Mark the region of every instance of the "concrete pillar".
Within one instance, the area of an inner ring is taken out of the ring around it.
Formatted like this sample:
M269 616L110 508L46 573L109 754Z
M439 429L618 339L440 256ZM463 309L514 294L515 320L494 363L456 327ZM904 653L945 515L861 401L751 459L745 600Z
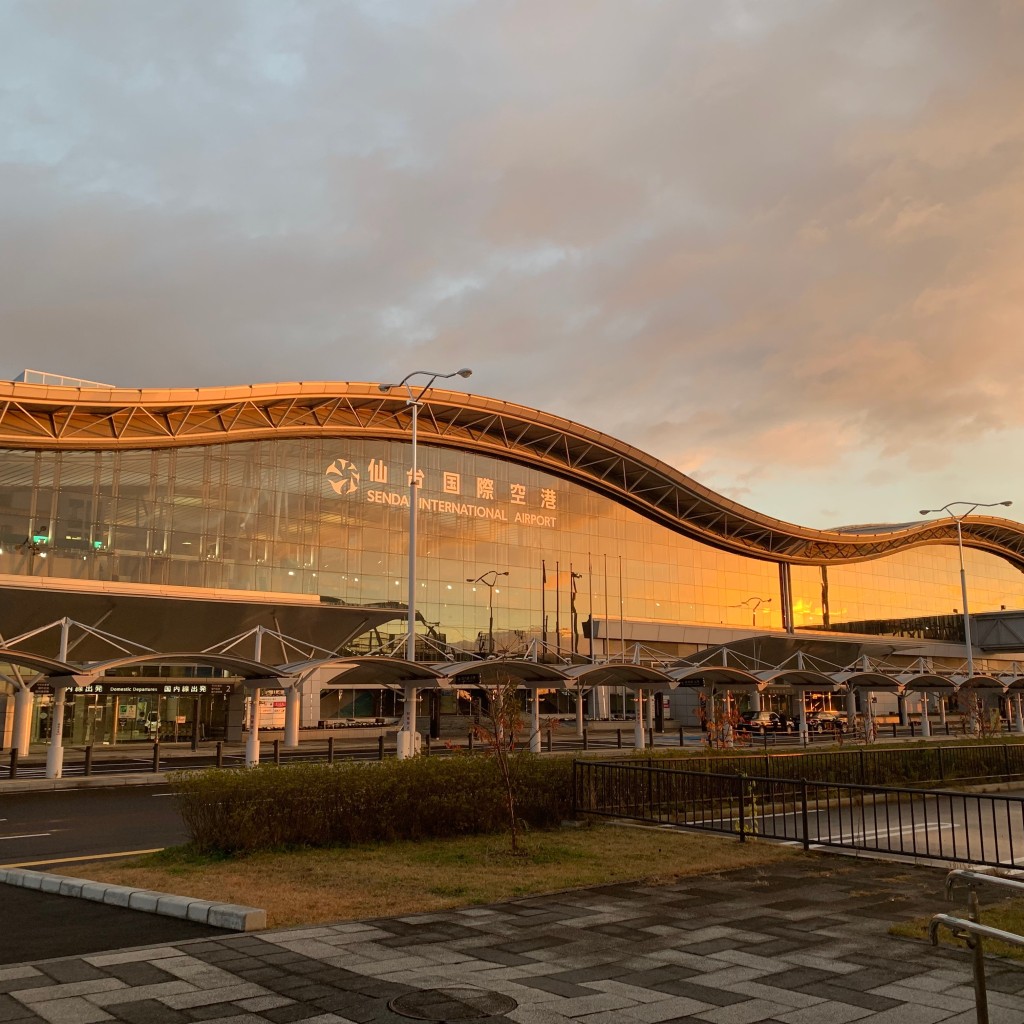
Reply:
M541 736L539 707L540 703L539 696L539 690L533 689L531 692L531 717L530 750L534 753L541 753Z
M947 720L947 697L942 694L937 694L938 705L940 720L940 724L945 727Z
M582 687L578 687L576 698L576 731L577 737L582 737L584 732L585 724L585 709L586 703Z
M417 687L406 685L403 690L403 713L401 727L396 738L398 760L414 756L418 751L416 715Z
M31 731L31 719L34 702L34 693L27 688L20 688L15 692L14 703L14 719L11 743L12 749L17 749L19 756L25 756L29 754Z
M46 779L58 779L62 778L64 750L62 743L62 736L64 720L66 685L57 685L55 688L51 718L52 727L51 736L47 751L46 772Z
M645 749L644 706L644 700L643 691L638 689L636 692L636 711L634 731L634 748L640 750Z
M654 706L655 696L653 692L646 693L645 708L645 726L648 732L653 729L654 723Z
M259 764L260 754L260 747L259 730L261 714L260 687L255 687L250 692L250 724L245 751L245 758L247 766L254 766Z
M596 701L597 705L595 714L597 718L603 721L607 721L611 719L610 704L610 689L606 686L600 686L595 688L592 692L596 694Z
M872 701L873 691L862 691L862 696L864 700L864 728L865 738L867 742L873 742L875 739L875 732L874 713Z
M799 733L801 742L807 743L808 738L808 731L806 701L806 692L802 689L798 690L797 704L799 711Z
M751 693L750 701L751 705L751 710L756 713L762 711L762 699L760 690L754 688Z
M1024 696L1019 693L1014 696L1015 712L1015 727L1017 734L1024 735L1024 714L1021 713L1024 711Z
M856 690L852 684L848 684L846 696L846 710L848 731L853 734L856 728Z
M905 727L909 724L907 701L905 694L897 694L897 702L899 721L900 726Z
M929 715L929 707L930 697L927 692L921 695L921 726L922 736L926 738L931 737L931 729Z
M293 749L299 747L299 730L301 699L301 690L294 684L285 690L286 702L284 746Z

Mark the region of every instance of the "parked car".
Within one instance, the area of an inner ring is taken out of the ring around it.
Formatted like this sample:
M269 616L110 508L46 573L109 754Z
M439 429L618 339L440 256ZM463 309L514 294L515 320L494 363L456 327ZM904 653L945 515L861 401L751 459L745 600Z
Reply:
M820 733L837 731L843 733L847 730L848 726L847 716L842 712L829 710L807 712L808 729Z
M757 712L749 711L741 714L737 727L741 730L762 733L773 731L793 732L795 727L793 721L782 713L771 711L763 711Z

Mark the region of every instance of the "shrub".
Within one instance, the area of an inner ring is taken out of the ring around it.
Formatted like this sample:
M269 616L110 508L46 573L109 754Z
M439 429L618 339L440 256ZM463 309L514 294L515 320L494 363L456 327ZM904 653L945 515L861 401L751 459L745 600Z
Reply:
M238 853L292 846L328 846L506 831L508 824L507 796L496 763L489 757L454 756L365 763L267 765L244 769L224 769L177 775L172 782L193 846L204 852ZM517 809L523 824L535 828L553 827L572 812L572 760L565 758L542 759L522 752L517 777Z

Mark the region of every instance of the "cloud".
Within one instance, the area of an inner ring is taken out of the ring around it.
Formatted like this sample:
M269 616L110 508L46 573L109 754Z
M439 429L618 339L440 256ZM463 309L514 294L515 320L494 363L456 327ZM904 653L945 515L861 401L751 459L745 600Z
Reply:
M857 518L901 518L905 496L894 481L915 474L921 487L990 487L1000 449L1023 430L1020 270L1024 247L1024 70L1017 50L1024 14L1016 3L966 5L956 0L636 3L627 14L618 0L354 4L188 1L156 7L123 0L39 1L0 9L0 329L11 374L26 365L134 386L242 383L276 379L385 379L421 366L473 365L479 391L547 409L623 437L754 506L803 523L833 512L832 488L854 488L878 504Z

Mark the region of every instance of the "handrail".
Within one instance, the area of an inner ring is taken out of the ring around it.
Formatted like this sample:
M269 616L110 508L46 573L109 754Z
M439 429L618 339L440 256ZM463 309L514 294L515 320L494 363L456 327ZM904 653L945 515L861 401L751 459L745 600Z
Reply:
M964 933L1003 942L1009 945L1024 947L1024 936L1009 932L948 914L936 914L931 919L929 926L929 936L933 945L938 945L938 929L943 926L947 927L956 938L964 938Z
M957 881L965 882L969 886L968 901L968 920L947 914L937 914L930 919L928 931L932 945L938 946L938 931L940 927L947 927L954 937L964 939L972 953L972 969L974 982L977 1024L989 1024L983 942L985 938L1024 948L1024 936L981 924L977 889L979 884L989 884L1018 891L1024 890L1024 883L1003 877L965 869L954 869L947 874L944 888L947 900L952 900L952 891Z
M955 869L948 872L945 882L946 901L951 901L953 888L958 880L972 887L981 883L994 885L1014 890L1018 892L1024 892L1024 882L1011 879L1006 877L968 869Z

